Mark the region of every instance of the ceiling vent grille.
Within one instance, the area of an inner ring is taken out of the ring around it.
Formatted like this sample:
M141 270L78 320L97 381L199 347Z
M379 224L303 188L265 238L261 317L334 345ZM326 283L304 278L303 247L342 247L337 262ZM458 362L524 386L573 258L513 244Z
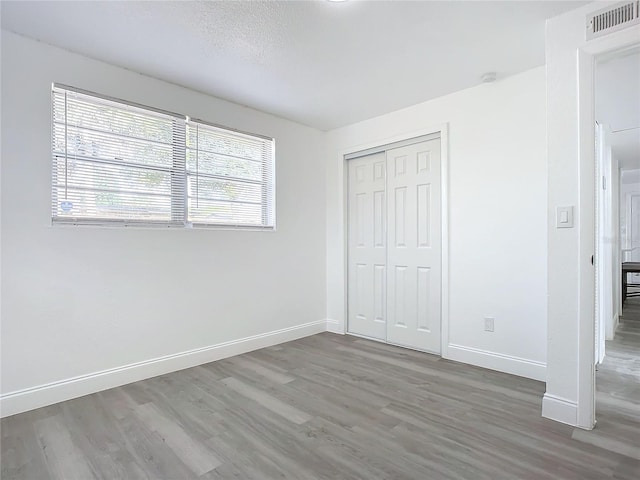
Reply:
M631 26L640 23L640 0L634 0L621 3L593 13L587 17L587 40L599 37Z

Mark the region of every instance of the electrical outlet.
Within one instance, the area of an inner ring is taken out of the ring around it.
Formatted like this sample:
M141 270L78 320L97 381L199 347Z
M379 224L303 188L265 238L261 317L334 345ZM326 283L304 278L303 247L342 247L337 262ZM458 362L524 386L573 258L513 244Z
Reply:
M484 330L488 332L494 332L494 320L496 320L492 317L485 317L484 320Z

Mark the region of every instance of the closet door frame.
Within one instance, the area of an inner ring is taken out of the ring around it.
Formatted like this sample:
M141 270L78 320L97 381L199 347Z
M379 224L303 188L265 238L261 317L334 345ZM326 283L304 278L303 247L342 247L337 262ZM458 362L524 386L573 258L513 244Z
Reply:
M392 148L391 144L410 140L429 135L439 135L440 139L441 195L441 334L441 358L449 358L448 348L449 344L449 240L448 236L449 212L448 202L449 192L449 157L448 122L427 128L367 142L340 151L342 180L342 207L343 217L342 228L343 278L344 282L343 297L344 310L343 315L344 322L327 322L327 330L335 333L346 334L348 329L348 242L349 216L348 212L349 204L348 158L354 158L355 154L369 150Z

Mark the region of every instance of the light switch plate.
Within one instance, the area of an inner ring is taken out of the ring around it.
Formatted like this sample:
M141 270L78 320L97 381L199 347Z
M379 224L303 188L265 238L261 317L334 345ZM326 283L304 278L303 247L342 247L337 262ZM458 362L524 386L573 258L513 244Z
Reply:
M556 228L574 228L574 206L564 206L562 207L557 207L556 216Z

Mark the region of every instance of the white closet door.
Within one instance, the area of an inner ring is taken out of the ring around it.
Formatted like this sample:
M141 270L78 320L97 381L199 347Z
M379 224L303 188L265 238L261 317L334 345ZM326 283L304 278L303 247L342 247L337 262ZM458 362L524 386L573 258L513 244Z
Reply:
M349 161L348 211L348 328L351 333L384 340L386 336L386 212L385 183L386 159L384 152Z
M436 139L387 151L388 245L387 264L388 306L387 341L391 343L440 354L441 328L441 223L440 140Z

